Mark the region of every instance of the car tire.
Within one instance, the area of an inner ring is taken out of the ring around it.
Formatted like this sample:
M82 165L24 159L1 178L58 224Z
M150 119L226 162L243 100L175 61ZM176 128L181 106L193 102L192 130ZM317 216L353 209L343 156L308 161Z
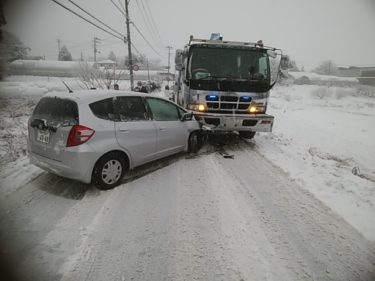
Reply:
M104 190L108 190L113 188L120 184L123 177L128 167L127 161L118 153L114 152L110 152L101 157L96 164L93 171L92 182L98 189Z
M256 134L256 132L248 131L240 131L239 134L242 138L250 139L254 138L255 134Z
M189 137L188 144L188 153L197 153L199 149L199 137L197 132L192 132Z

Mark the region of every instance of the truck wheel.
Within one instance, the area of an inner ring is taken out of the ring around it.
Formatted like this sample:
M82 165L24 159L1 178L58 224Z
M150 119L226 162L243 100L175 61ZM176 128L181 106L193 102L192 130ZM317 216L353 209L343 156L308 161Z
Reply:
M199 148L198 137L198 136L197 132L192 132L189 137L188 142L188 153L197 153Z
M93 172L92 183L99 189L104 190L108 190L113 188L118 185L123 177L128 165L125 159L115 152L110 152L99 159L94 168Z
M251 139L254 138L254 137L256 133L257 132L247 131L240 131L239 134L242 137L247 139Z

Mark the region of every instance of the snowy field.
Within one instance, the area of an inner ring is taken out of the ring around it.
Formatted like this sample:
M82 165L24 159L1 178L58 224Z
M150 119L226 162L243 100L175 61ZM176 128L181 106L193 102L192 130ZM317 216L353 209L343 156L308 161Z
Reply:
M360 86L349 88L302 85L279 85L272 91L268 113L275 116L275 122L272 134L264 133L258 135L252 141L259 152L286 172L319 199L349 222L369 240L375 241L375 135L375 88ZM60 78L23 76L10 76L0 84L0 137L1 193L6 194L11 193L40 174L41 170L29 164L26 155L27 119L39 98L49 91L67 91ZM80 89L79 83L73 78L65 78L64 81L73 89ZM120 89L129 89L129 83L123 80Z
M223 159L222 152L210 143L204 145L197 156L177 155L135 170L125 179L126 183L110 191L100 191L87 185L46 173L29 163L26 150L27 120L40 97L48 91L67 91L60 78L11 76L0 83L0 220L6 228L0 235L2 257L14 261L14 267L28 276L28 280L107 280L348 280L374 280L375 234L375 145L375 89L361 86L349 87L333 87L306 85L279 85L272 90L268 112L276 117L273 132L259 134L251 141L235 139L221 148L233 155L234 159ZM68 77L65 81L73 90L81 88L76 79ZM129 84L124 81L119 88L128 90ZM163 91L154 94L163 96Z

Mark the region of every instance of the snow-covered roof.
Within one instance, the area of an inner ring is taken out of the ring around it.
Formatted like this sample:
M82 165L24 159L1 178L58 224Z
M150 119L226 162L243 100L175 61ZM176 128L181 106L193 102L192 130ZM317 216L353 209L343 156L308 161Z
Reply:
M78 66L82 63L86 63L89 65L93 65L93 62L70 61L60 61L40 60L15 60L17 61L13 61L10 65L16 67L28 67L49 68L59 69L63 68L65 69L68 68L73 68Z
M117 63L113 61L108 59L109 60L104 60L96 62L98 64L115 64Z

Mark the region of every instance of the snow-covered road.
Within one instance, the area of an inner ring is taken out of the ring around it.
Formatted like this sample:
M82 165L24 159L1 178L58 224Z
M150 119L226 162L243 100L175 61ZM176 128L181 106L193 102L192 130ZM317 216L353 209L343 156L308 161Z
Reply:
M16 270L28 278L22 280L242 280L366 280L375 281L375 247L350 225L260 154L253 141L249 142L233 139L225 147L225 152L235 155L233 159L223 157L221 151L208 143L196 157L177 156L140 169L141 177L135 177L112 191L102 192L91 187L46 173L1 198L0 213L1 226L8 230L0 235L8 261L13 260Z

